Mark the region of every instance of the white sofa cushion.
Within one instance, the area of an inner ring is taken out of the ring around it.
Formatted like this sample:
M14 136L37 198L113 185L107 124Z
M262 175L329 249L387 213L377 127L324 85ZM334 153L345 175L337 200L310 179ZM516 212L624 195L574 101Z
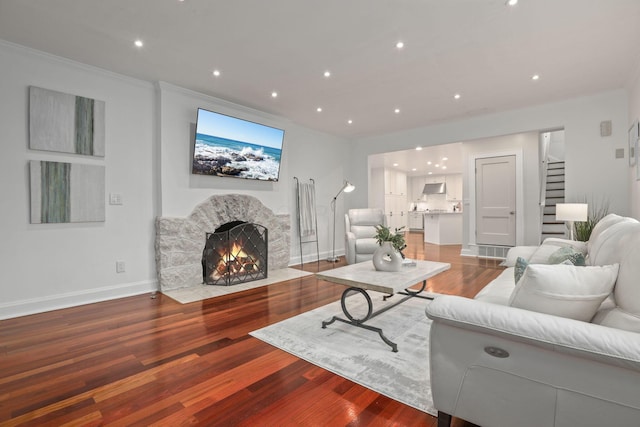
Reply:
M377 243L376 238L361 238L356 240L355 247L357 254L373 254L376 249L380 247Z
M564 264L551 265L537 264L530 264L526 269L523 276L516 286L509 300L509 305L519 308L588 322L592 319L601 304L611 292L615 283L618 271L618 264L606 266L588 267L580 267Z
M588 265L601 265L610 264L612 259L618 261L623 254L620 251L624 243L623 238L628 234L638 230L639 222L632 218L625 217L597 233L589 242L589 249L587 261Z
M529 259L528 262L532 264L549 264L549 258L559 247L555 245L545 244L541 244L538 248L532 255Z
M580 242L555 238L547 238L536 250L527 261L531 264L549 264L556 263L550 259L559 248L570 248L583 254L586 254L586 245L584 242Z
M514 266L506 269L497 277L484 287L474 298L474 299L489 303L504 305L508 305L510 297L514 289Z
M604 307L607 300L605 300L600 309L593 318L592 323L598 324L612 328L640 333L640 316L625 311L617 307L612 307L606 308Z
M593 248L594 244L598 243L600 235L607 229L613 225L628 220L629 218L620 216L615 214L608 214L597 223L594 227L590 235L589 241L587 243L587 250L591 255Z
M376 234L375 226L371 225L352 225L350 230L354 235L356 239L360 239L371 238Z
M538 250L538 246L517 246L509 249L507 253L506 259L499 265L507 267L514 267L518 258L522 258L528 261L532 255Z

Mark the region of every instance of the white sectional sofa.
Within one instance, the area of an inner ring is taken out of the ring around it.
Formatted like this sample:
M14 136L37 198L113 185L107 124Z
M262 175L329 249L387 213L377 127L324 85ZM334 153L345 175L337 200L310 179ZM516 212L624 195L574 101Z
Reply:
M640 221L611 214L596 224L588 244L549 238L538 247L517 247L511 249L506 261L508 268L473 299L451 296L439 296L427 309L427 316L431 319L430 364L433 399L439 414L438 426L449 426L452 415L484 427L511 427L640 426ZM570 246L586 255L586 267L560 264L548 265L549 257L563 246ZM529 262L516 286L514 275L515 263L519 256L521 266Z

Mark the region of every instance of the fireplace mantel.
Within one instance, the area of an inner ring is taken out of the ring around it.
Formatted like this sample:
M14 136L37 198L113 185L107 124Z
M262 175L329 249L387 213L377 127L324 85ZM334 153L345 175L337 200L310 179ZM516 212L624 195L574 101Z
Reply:
M268 253L269 270L287 268L290 257L290 215L276 215L256 198L248 195L228 194L230 195L214 195L197 206L187 218L157 217L156 222L156 268L161 291L202 285L202 267L201 260L207 232L212 232L221 225L236 220L260 224L269 230Z

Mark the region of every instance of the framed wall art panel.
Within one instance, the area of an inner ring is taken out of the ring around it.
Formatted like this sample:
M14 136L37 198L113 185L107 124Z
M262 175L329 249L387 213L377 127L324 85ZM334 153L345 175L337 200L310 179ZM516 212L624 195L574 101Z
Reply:
M29 149L78 154L99 157L105 157L105 102L101 101L32 86L29 89Z
M105 222L105 167L101 166L71 163L44 161L30 161L31 223L35 224L42 223Z

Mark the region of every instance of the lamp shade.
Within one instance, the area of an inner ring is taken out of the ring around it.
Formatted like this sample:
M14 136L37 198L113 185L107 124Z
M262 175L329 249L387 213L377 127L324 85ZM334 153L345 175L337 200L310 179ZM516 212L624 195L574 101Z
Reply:
M561 221L577 221L579 222L588 220L588 204L584 203L557 203L556 206L556 220Z
M343 191L346 193L352 192L355 188L355 186L348 181L346 181L345 186Z

